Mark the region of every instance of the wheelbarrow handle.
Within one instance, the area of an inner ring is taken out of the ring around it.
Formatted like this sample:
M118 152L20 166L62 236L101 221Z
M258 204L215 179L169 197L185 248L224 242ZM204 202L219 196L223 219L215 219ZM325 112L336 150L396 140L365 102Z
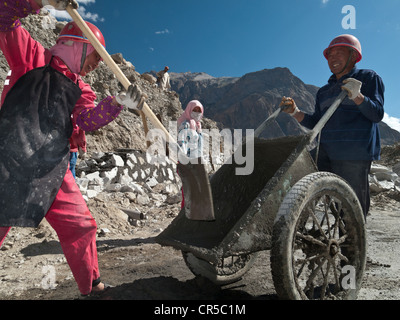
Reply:
M331 117L335 112L339 106L347 96L347 92L343 90L334 101L326 112L321 118L317 124L313 127L312 133L310 137L310 141L313 141L318 135L322 130Z

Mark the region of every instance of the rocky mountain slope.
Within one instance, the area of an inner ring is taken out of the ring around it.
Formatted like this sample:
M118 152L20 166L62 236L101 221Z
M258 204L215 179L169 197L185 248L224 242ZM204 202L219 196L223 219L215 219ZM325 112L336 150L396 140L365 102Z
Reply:
M306 84L294 75L286 68L278 68L250 73L238 78L216 78L204 73L171 73L171 83L174 91L166 92L160 90L147 80L146 74L139 75L132 64L124 59L121 53L111 53L114 59L131 82L137 83L149 97L147 102L155 114L159 115L164 125L168 128L169 121L175 121L179 116L189 101L193 99L199 99L206 107L203 128L221 128L242 129L255 128L269 115L275 110L283 95L294 97L300 108L307 112L312 112L318 87ZM109 125L95 132L87 133L89 152L103 151L110 151L122 148L145 150L146 146L142 120L137 114L124 110L119 118ZM57 35L66 23L58 21L45 10L39 15L32 15L22 20L24 26L44 47L49 48L55 43ZM88 82L96 92L99 101L109 95L115 95L123 89L106 65L102 65L95 71L83 79ZM297 135L304 131L298 123L286 114L282 114L263 132L263 137L278 137L284 135ZM400 140L400 133L381 123L382 144L391 145ZM4 56L0 52L0 92L9 69Z
M319 87L308 85L292 74L288 68L276 68L274 69L267 69L247 74L239 78L215 78L204 73L171 73L171 86L179 94L181 103L185 106L191 99L196 98L203 102L206 108L206 115L219 123L221 127L230 128L256 128L265 119L275 111L280 102L282 96L290 96L294 98L300 109L308 113L312 113L315 105L315 97ZM302 129L295 120L285 114L281 114L277 119L277 123L273 123L263 132L263 137L278 137L284 135L296 135L302 133ZM381 140L384 145L390 145L400 141L400 134L381 121Z
M127 149L146 150L146 143L142 120L140 116L134 112L123 110L120 116L114 121L105 127L95 132L87 133L88 151L90 153L100 151L105 152L120 149ZM122 54L109 52L127 77L133 83L137 83L142 90L148 95L147 103L155 114L160 116L161 121L168 130L169 121L176 121L183 111L178 96L175 92L164 92L156 87L135 71L135 67L129 62L124 59ZM37 40L46 48L50 48L55 43L57 36L66 22L58 21L43 9L40 15L31 15L22 20L22 24L31 34L33 38ZM101 64L96 70L84 78L84 81L91 85L97 96L97 103L109 95L115 95L123 89L116 78L105 64ZM0 93L4 84L4 80L9 70L8 64L0 51ZM216 124L212 121L208 119L204 119L203 127L208 128L216 128ZM153 128L152 124L147 120L149 129Z
M292 96L299 102L299 106L307 110L314 101L312 87L308 87L299 79L292 75L288 68L278 68L271 70L265 70L247 74L240 78L207 78L203 76L196 76L185 74L181 76L172 75L172 87L179 94L181 102L184 106L192 97L196 97L203 102L206 107L207 116L222 124L223 127L240 129L255 128L270 114L274 111L279 104L282 96ZM297 134L302 131L295 121L283 113L277 120L280 126L274 124L269 127L264 134L265 137L275 137L290 134Z

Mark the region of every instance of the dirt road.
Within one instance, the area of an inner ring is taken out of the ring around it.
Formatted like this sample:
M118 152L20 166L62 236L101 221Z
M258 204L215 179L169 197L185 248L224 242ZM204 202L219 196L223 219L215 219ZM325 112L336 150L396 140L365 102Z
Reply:
M277 298L271 277L269 262L269 252L262 252L258 257L256 263L240 282L220 288L203 279L195 278L185 264L180 252L172 248L163 248L154 241L154 237L170 223L178 208L168 208L170 213L168 217L159 214L148 218L145 224L138 227L126 228L123 234L110 233L98 238L99 262L103 280L115 286L107 294L106 299L133 300L223 300L227 299L242 300L273 300ZM0 253L0 300L71 300L80 298L78 290L55 235L48 226L44 225L37 229L12 229ZM359 295L359 300L400 300L400 238L399 234L400 218L400 210L396 201L388 199L373 201L373 207L367 221L368 239L368 262L363 285Z

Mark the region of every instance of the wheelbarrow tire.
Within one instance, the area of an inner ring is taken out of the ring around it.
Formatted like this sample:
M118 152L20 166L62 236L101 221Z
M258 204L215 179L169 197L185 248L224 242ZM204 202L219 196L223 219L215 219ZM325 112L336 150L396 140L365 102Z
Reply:
M191 253L182 251L183 258L190 271L196 276L200 276L205 278L217 285L227 285L241 280L244 274L248 272L253 265L258 253L247 254L239 256L224 258L224 265L217 265L197 257Z
M366 261L366 239L365 220L361 206L355 193L345 180L331 173L323 172L316 172L305 177L293 186L286 195L281 205L274 223L272 240L271 259L271 268L274 285L280 299L297 300L320 299L339 299L343 300L356 299L360 289Z

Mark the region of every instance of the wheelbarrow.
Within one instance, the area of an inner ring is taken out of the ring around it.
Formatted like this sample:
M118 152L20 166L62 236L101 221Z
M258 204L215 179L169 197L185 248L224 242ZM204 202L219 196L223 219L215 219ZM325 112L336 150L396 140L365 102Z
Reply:
M269 250L272 275L275 289L280 299L356 299L361 284L366 262L366 237L365 222L360 203L354 191L345 180L331 173L318 171L317 167L307 148L319 133L346 95L343 91L312 131L301 136L279 138L270 140L255 138L254 157L254 172L247 176L235 175L236 164L224 164L210 179L214 208L215 220L211 222L188 220L183 210L155 240L163 246L171 246L182 251L185 263L194 275L204 277L219 285L224 285L241 280L246 272L250 270L259 252Z

